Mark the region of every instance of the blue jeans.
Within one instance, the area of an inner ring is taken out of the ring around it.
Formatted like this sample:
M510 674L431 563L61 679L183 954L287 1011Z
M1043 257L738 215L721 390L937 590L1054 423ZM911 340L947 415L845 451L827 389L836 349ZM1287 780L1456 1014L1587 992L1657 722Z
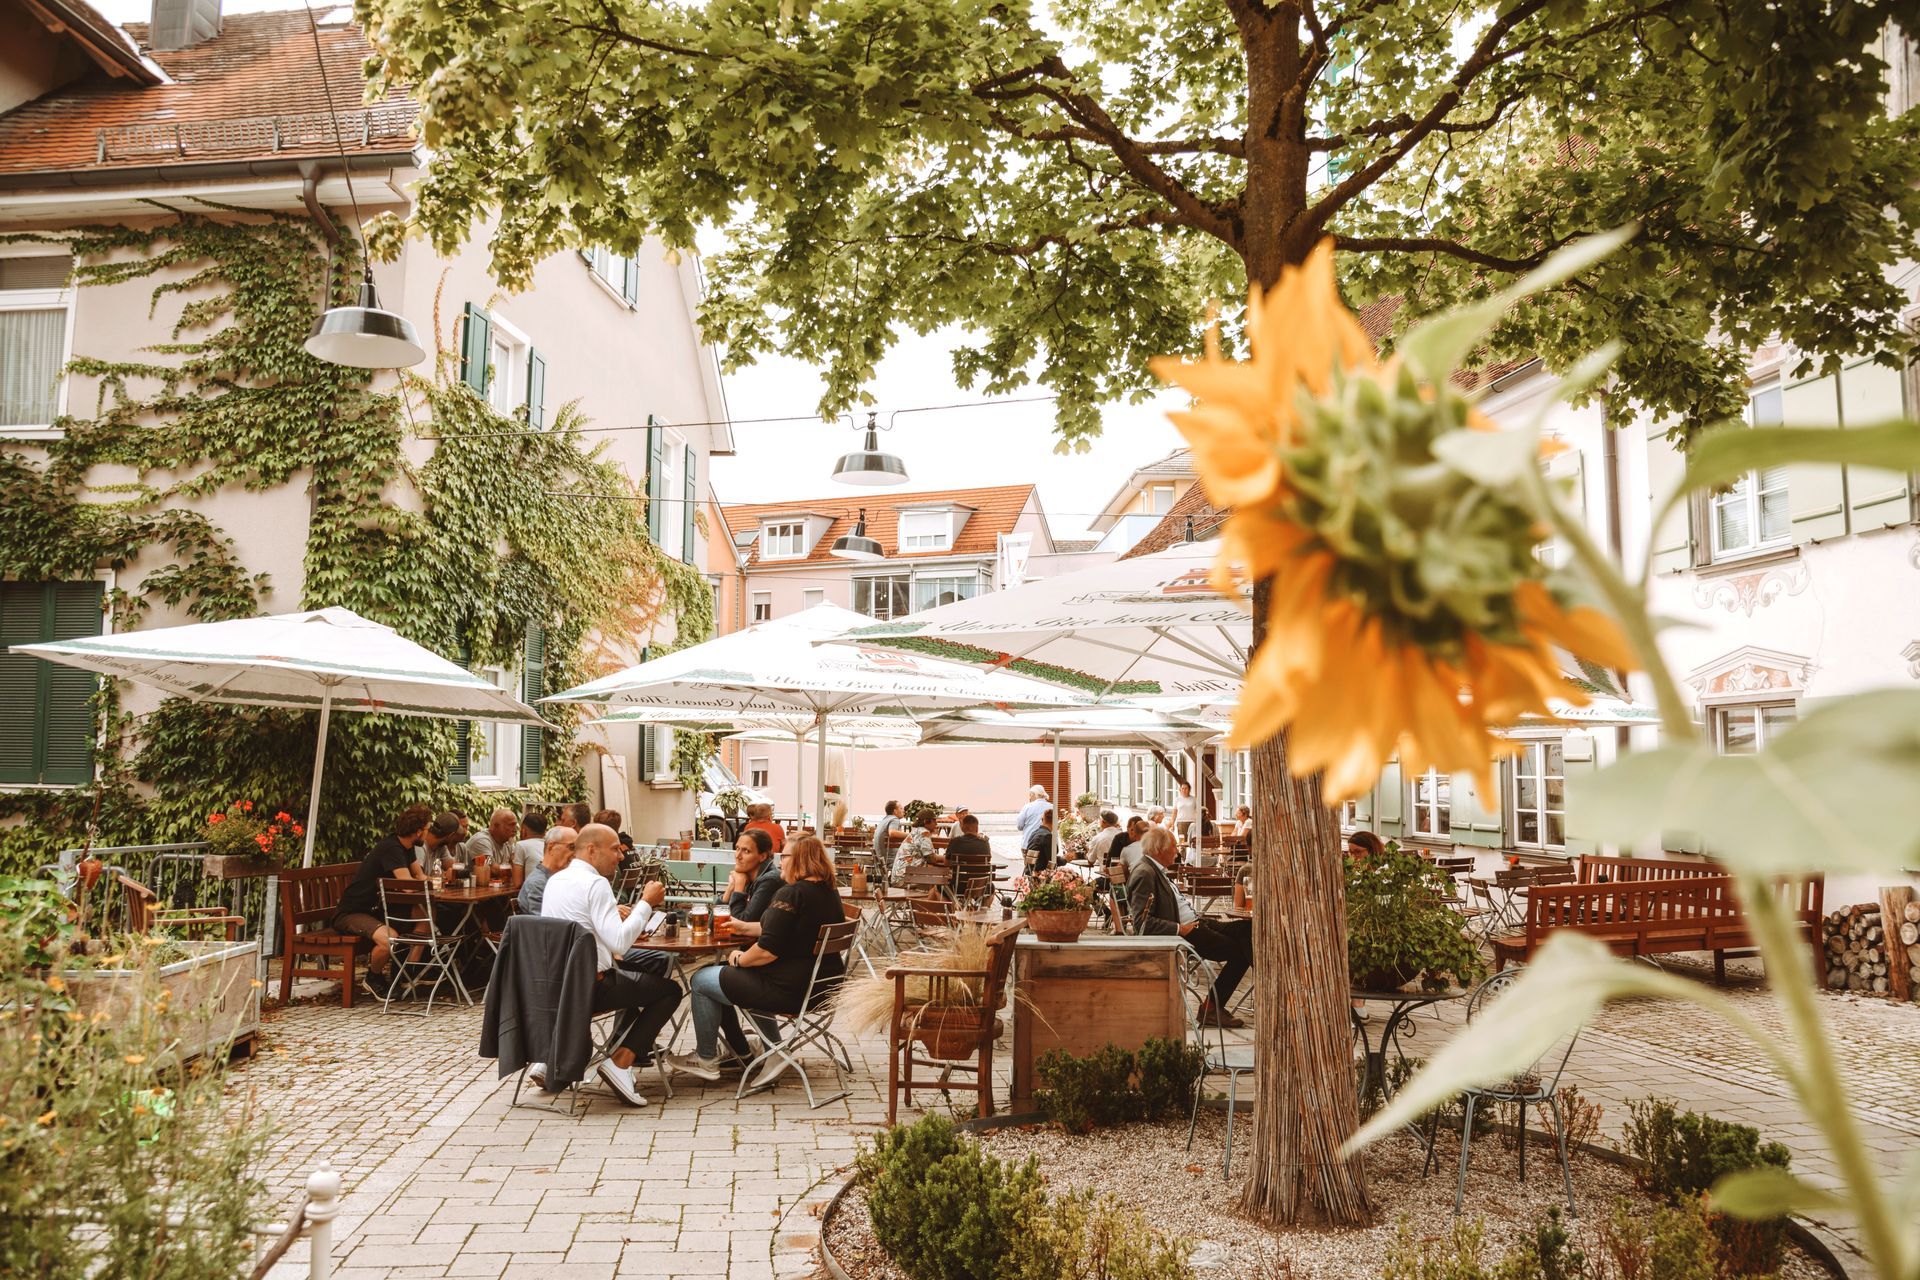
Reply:
M741 1057L751 1057L751 1047L740 1025L736 1008L723 991L720 979L726 968L725 964L714 964L696 970L689 982L696 1052L701 1059L711 1060L717 1056L719 1035L724 1031L731 1051ZM776 1024L770 1019L754 1017L756 1029L767 1043L777 1043L780 1038Z

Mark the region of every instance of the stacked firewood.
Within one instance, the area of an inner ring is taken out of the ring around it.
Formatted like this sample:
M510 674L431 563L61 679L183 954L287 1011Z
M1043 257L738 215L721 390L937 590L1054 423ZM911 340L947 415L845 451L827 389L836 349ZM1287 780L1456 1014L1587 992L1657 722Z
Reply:
M1830 989L1890 996L1901 1001L1914 998L1913 974L1920 969L1920 904L1908 888L1883 889L1878 902L1854 905L1828 914L1824 920L1824 942L1827 965L1826 984Z

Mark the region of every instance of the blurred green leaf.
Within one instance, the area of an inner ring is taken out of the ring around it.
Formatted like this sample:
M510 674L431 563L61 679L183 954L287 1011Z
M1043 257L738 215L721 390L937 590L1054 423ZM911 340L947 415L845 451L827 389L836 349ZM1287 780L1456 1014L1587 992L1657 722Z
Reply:
M1512 485L1528 470L1540 466L1538 433L1533 430L1521 428L1492 431L1465 429L1448 432L1434 441L1433 450L1436 456L1454 470L1488 487Z
M1731 866L1766 875L1825 871L1884 873L1910 866L1920 845L1920 690L1878 690L1820 707L1758 755L1720 756L1704 745L1633 753L1596 774L1569 782L1568 822L1600 842L1628 845L1666 833L1689 835Z
M1639 230L1637 222L1580 239L1559 249L1544 262L1496 296L1504 308L1531 295L1566 282L1607 258L1632 240Z
M1411 1123L1466 1088L1497 1083L1531 1067L1563 1037L1576 1031L1607 1001L1628 996L1668 997L1710 1005L1722 1003L1717 995L1695 984L1647 967L1617 960L1599 942L1562 932L1551 937L1512 987L1478 1013L1473 1022L1435 1054L1426 1068L1415 1076L1342 1149L1348 1153Z
M1758 1166L1723 1176L1711 1190L1711 1207L1735 1217L1747 1219L1769 1219L1803 1212L1829 1211L1843 1207L1842 1201L1831 1193L1806 1183L1784 1169L1773 1166Z
M1920 470L1920 423L1903 420L1847 429L1786 427L1755 429L1732 426L1704 432L1689 450L1683 491L1724 488L1752 471L1794 463L1825 463L1875 467L1902 472Z

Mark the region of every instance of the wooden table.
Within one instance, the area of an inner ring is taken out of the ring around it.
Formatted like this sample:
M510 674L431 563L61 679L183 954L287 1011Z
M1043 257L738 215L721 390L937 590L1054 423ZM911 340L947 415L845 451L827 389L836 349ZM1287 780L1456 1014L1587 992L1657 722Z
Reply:
M1119 937L1088 935L1073 943L1046 943L1024 933L1016 942L1012 979L1015 993L1011 1113L1033 1111L1034 1063L1055 1047L1083 1057L1110 1043L1135 1050L1153 1036L1184 1040L1187 1033L1187 1013L1180 975L1181 938L1167 936Z
M973 925L994 926L1009 922L1016 917L1008 908L994 907L975 909L957 909L952 915L956 923Z

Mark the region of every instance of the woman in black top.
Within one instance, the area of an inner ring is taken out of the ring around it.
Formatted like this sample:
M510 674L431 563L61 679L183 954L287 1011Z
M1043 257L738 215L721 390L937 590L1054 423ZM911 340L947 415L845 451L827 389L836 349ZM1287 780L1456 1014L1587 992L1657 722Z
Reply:
M693 1055L670 1055L667 1062L674 1069L708 1081L719 1077L718 1040L724 1029L735 1056L746 1057L747 1047L734 1011L738 1007L784 1013L799 1012L816 965L813 951L821 929L847 919L834 879L833 864L818 837L804 836L791 841L784 852L784 884L760 921L761 933L754 945L728 954L726 963L697 970L689 984L697 1048ZM833 954L821 959L821 978L838 978L844 970L843 957ZM764 1039L779 1039L771 1021L755 1021Z

